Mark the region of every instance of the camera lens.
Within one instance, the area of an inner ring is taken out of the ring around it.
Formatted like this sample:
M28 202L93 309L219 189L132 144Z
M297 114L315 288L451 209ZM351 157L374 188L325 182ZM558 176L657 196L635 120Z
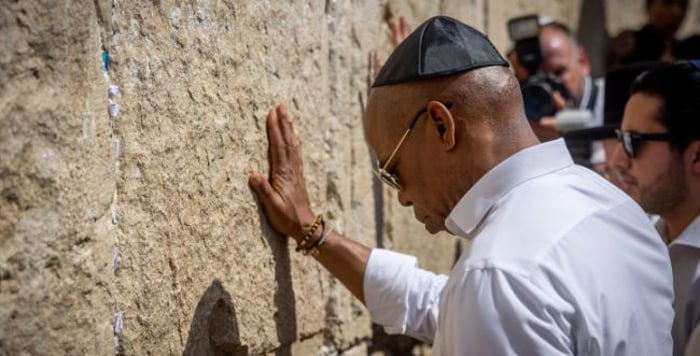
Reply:
M556 107L552 95L552 91L550 87L547 83L539 82L533 82L531 83L527 83L523 86L522 91L525 108L525 112L528 120L538 120L546 116L553 116L556 112Z

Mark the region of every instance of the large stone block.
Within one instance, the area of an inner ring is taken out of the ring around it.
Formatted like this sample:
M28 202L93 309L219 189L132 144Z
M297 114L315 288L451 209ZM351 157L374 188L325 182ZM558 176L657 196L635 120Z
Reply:
M29 0L0 2L0 306L0 355L37 354L263 354L364 353L372 331L368 311L313 259L299 255L285 238L271 230L246 180L251 171L268 171L265 115L276 103L285 102L294 119L295 129L301 137L310 197L314 210L324 214L339 231L369 246L386 247L417 255L422 266L446 274L465 243L445 234L430 236L414 218L412 210L399 205L393 192L384 188L371 175L372 160L361 128L375 52L381 61L391 52L387 19L404 13L414 25L440 12L458 18L487 33L501 51L510 46L504 29L507 18L527 12L543 12L574 25L580 1L416 1L389 0L315 1L297 0L282 2L230 0L185 2L168 0L148 2L109 1ZM625 9L613 8L609 22L622 23ZM110 84L118 87L120 94L107 97ZM641 2L616 2L632 8Z

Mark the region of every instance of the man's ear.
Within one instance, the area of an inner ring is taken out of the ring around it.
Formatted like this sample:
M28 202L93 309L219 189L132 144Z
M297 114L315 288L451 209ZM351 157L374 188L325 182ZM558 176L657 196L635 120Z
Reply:
M447 107L442 103L438 101L430 101L427 106L427 115L435 131L439 136L440 140L444 143L447 150L451 150L456 145L455 118Z
M587 75L590 74L590 62L587 53L583 47L579 46L578 49L578 56L579 62L583 72Z
M685 150L684 155L685 160L689 163L692 174L700 175L700 140L695 140L688 145Z

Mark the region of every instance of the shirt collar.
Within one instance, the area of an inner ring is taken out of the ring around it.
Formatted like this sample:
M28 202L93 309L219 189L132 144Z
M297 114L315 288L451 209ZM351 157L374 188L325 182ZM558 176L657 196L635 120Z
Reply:
M455 235L470 238L469 234L476 228L497 201L517 186L531 179L569 167L573 165L573 161L562 138L521 150L498 164L484 175L477 182L460 200L445 220L445 225L449 231Z
M700 249L700 216L698 216L688 225L680 235L670 243L669 247L676 245L684 245Z
M591 100L590 96L592 95L592 88L594 84L593 82L592 84L592 78L588 74L584 79L584 88L583 93L581 99L579 103L579 109L587 109L590 100Z

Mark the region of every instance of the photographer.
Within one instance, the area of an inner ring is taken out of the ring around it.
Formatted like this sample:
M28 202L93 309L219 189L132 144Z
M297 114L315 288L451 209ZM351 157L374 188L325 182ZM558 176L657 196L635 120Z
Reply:
M601 125L601 112L603 100L603 80L593 80L590 75L590 66L586 52L577 42L570 29L565 25L558 22L551 22L543 24L535 23L537 16L525 16L509 21L510 36L516 41L515 48L518 60L530 72L530 76L522 85L527 115L532 127L541 139L546 140L558 137L560 132L583 127L596 126ZM591 144L574 142L566 143L576 163L588 166L592 165L593 151Z

